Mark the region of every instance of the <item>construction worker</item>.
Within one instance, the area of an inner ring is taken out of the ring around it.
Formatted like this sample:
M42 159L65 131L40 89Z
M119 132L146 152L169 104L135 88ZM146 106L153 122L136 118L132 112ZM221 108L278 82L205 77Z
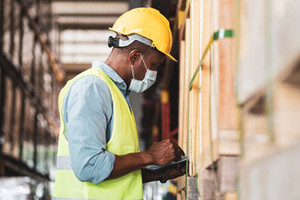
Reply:
M61 91L59 97L59 108L61 123L58 146L56 178L52 196L54 200L81 199L143 199L142 183L159 180L162 182L183 175L185 171L185 167L181 165L176 168L172 168L159 173L148 172L142 168L148 165L166 165L173 161L178 161L184 156L184 152L175 144L167 140L155 143L147 151L139 152L138 137L135 120L129 100L129 91L142 92L149 88L156 81L157 66L160 66L166 56L170 59L175 60L170 54L172 39L169 23L166 18L153 8L135 8L121 15L110 29L116 33L116 37L110 37L108 45L114 48L104 63L97 61L93 62L91 68L78 75L68 82Z

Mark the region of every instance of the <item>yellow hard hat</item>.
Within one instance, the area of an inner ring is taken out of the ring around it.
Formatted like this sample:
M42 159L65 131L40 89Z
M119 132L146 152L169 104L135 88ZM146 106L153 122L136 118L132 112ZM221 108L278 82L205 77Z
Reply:
M152 47L154 47L172 60L177 61L175 58L170 55L170 52L172 44L172 34L170 28L169 22L158 10L148 7L150 8L136 8L128 11L121 15L115 22L113 26L108 29L120 34L125 35L136 34L140 35L151 40L152 42Z

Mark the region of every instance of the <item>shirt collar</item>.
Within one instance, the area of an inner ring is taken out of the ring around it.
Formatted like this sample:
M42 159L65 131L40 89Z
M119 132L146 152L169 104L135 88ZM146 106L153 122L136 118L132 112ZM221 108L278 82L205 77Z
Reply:
M96 60L92 62L92 67L98 68L100 69L106 74L114 81L118 88L126 92L127 86L125 82L111 67L104 63Z

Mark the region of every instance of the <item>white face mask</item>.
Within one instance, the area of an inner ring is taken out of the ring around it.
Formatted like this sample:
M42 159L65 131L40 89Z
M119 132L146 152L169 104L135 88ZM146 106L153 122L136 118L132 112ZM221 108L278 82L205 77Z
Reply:
M140 54L144 65L146 69L146 73L143 80L139 80L135 79L134 74L133 65L131 65L133 79L131 81L129 88L130 91L133 91L137 93L141 93L143 92L152 86L156 80L157 75L157 71L154 71L147 69L147 67L144 61L142 54Z

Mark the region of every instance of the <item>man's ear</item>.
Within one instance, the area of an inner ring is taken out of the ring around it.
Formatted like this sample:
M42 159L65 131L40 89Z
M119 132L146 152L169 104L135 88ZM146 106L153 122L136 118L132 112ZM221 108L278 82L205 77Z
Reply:
M128 60L131 65L134 65L137 60L139 59L140 55L140 51L137 49L133 49L133 51L132 49L128 55Z

